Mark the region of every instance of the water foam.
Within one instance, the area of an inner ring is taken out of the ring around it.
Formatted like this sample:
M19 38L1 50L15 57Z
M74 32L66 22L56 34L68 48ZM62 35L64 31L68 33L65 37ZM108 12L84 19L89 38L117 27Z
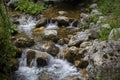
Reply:
M32 66L33 67L28 67L26 63L26 56L25 52L29 51L27 50L25 51L24 52L20 60L20 64L19 69L15 72L16 74L16 79L14 80L39 80L39 78L43 77L41 76L44 72L46 74L51 78L53 79L51 80L62 80L66 77L74 76L78 75L77 69L75 67L65 60L52 57L52 55L49 61L47 66L43 67L36 67L36 65ZM20 65L23 64L25 65Z
M18 30L20 33L24 33L29 36L33 35L32 34L31 30L34 29L38 21L39 20L37 20L31 16L25 15L21 15L19 19L18 20L20 23L20 25L18 25Z

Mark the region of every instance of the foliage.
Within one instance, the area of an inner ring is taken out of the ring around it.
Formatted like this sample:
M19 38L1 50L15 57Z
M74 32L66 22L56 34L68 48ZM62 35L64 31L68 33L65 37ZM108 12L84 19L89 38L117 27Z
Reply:
M45 9L45 6L44 5L39 3L35 3L30 0L19 0L19 1L16 6L17 6L16 9L19 10L24 11L26 13L33 14L37 14L41 12Z
M1 74L0 79L3 80L3 78L7 78L4 76L9 76L10 70L11 70L12 62L12 58L13 58L15 54L14 49L11 43L11 34L10 30L11 24L9 20L8 14L6 10L6 6L5 8L3 0L0 0L0 62L1 60L0 65L0 76Z
M98 2L99 10L105 15L109 16L107 20L101 23L106 23L110 24L111 29L109 30L105 29L101 29L99 34L100 36L99 35L99 40L103 40L101 41L106 40L107 40L108 36L110 32L113 28L120 28L120 22L119 24L120 20L120 3L119 5L120 1L120 0L98 0Z
M108 38L109 32L110 34L111 29L103 28L101 28L99 34L99 40L102 41L109 39Z

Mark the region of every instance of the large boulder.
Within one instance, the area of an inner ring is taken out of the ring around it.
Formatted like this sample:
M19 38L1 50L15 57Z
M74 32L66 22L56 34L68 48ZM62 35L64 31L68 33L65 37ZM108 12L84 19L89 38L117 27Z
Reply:
M106 74L108 74L115 76L118 78L119 77L117 72L116 74L116 71L120 72L120 70L118 70L118 68L120 65L119 58L120 60L120 53L119 55L120 51L120 40L115 41L113 40L98 42L100 41L95 40L93 43L93 44L90 48L88 54L89 55L88 60L90 64L88 65L87 70L90 78L92 78L96 80L97 80L100 75L101 74L105 74L103 75L102 75L105 80L106 78L106 77L110 79L113 77ZM110 70L110 73L107 71ZM114 72L114 75L113 74Z
M53 42L49 41L45 41L42 43L41 50L47 52L53 56L55 56L59 53L59 49Z

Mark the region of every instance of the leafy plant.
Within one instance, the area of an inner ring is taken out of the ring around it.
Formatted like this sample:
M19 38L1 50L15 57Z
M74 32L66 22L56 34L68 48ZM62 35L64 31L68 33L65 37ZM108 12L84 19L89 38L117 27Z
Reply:
M33 14L37 14L43 11L45 8L44 4L36 3L35 3L30 0L21 0L17 3L16 7L17 5L16 10L20 10L25 12L26 13Z

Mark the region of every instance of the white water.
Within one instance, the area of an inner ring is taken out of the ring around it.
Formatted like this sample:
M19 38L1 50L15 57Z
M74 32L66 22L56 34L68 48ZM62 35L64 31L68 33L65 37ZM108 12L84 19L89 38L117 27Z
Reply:
M18 30L20 33L24 33L29 36L32 36L32 31L30 30L34 29L38 21L39 20L37 20L31 16L27 15L21 15L19 19L18 20L20 23L20 25L18 25Z
M59 29L58 24L57 22L53 23L51 19L49 24L49 22L47 22L46 29Z
M14 80L39 80L39 79L43 73L47 73L45 74L49 75L50 78L52 78L52 80L62 80L66 77L74 76L78 75L77 69L72 65L66 61L67 60L53 58L52 55L49 61L47 66L43 67L39 67L39 69L36 65L36 61L34 61L34 65L31 67L25 66L27 65L26 61L27 57L26 59L26 52L30 49L26 49L22 55L22 56L20 60L20 64L19 69L15 72L16 74L16 79ZM39 51L36 52L40 53Z
M68 24L70 25L66 28L74 28L73 24L74 24L76 20L72 21L71 23Z

